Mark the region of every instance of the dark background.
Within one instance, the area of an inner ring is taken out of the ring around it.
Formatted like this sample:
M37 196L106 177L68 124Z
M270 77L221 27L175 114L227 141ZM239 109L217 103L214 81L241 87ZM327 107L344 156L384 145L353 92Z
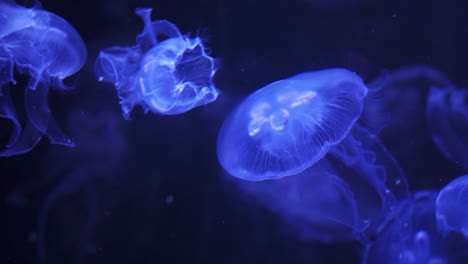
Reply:
M267 83L304 71L336 66L355 68L368 82L382 69L391 71L410 64L429 64L442 72L457 86L468 87L466 64L468 60L468 6L465 1L419 0L328 1L308 0L161 0L149 1L103 0L61 1L45 0L41 3L45 9L61 16L72 24L81 35L88 48L88 60L82 70L72 78L78 87L70 93L51 91L50 104L54 114L67 132L75 137L82 146L72 150L52 145L45 139L27 155L0 159L1 190L2 198L0 263L33 263L36 258L37 228L41 213L47 212L46 239L47 263L358 263L360 246L356 244L339 243L334 245L326 245L302 239L275 216L247 197L242 196L227 178L216 159L216 137L224 117L242 98ZM198 34L206 38L212 56L222 59L222 67L216 76L215 83L222 93L217 101L181 115L173 116L144 115L140 109L134 110L130 122L122 119L114 86L97 82L93 73L93 63L100 49L115 45L134 45L135 38L142 28L141 19L133 13L136 7L153 7L153 18L169 20L178 25L182 33ZM424 132L407 136L398 131L387 131L383 138L406 172L412 190L439 188L463 171L444 159ZM410 160L397 154L405 151L390 143L401 139L410 143L423 140L423 144L411 149L415 152ZM55 201L45 210L45 203L53 197Z

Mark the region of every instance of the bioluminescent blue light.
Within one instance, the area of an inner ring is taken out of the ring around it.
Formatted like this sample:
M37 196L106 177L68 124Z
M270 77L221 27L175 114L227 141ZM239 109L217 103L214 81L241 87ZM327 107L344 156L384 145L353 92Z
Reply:
M216 60L208 55L203 42L199 37L192 38L181 34L177 26L167 20L159 20L151 21L151 8L136 9L136 13L141 17L145 25L143 32L136 39L137 45L130 47L111 47L101 51L95 63L95 72L100 81L113 83L117 89L123 114L126 119L136 104L141 105L145 112L150 111L160 114L173 115L186 112L196 107L215 101L219 93L213 83L213 78L217 69Z
M433 191L423 191L415 194L413 199L404 204L401 210L401 214L393 220L383 233L378 236L376 240L367 244L363 258L363 264L446 264L450 263L459 264L465 263L468 256L466 249L468 245L468 241L460 236L446 236L437 228L435 213L435 200L438 192Z
M35 236L36 255L35 264L54 263L54 257L64 252L77 263L86 262L96 234L96 227L99 221L99 204L106 192L98 192L100 183L114 181L118 174L128 151L128 145L121 126L123 121L119 113L112 112L104 109L94 110L78 107L69 112L66 119L68 128L76 143L76 147L72 149L66 148L50 148L42 155L33 170L37 173L17 186L15 191L9 194L7 201L10 206L27 208L36 207L41 202ZM42 193L46 190L45 197L42 201L38 200L38 193Z
M253 201L268 209L284 221L287 230L306 240L313 240L325 242L331 242L355 240L355 233L367 227L362 223L353 191L345 180L337 175L332 166L326 162L319 162L313 170L306 170L292 177L285 177L278 179L270 179L262 181L249 181L233 178L235 183L240 187L242 197L247 195L249 203Z
M238 184L252 186L248 189L251 194L288 219L296 218L298 223L306 223L309 229L304 232L319 240L340 240L351 237L362 240L379 233L397 213L401 202L406 200L409 196L406 178L398 163L375 135L357 123L363 108L363 100L368 91L359 76L345 69L332 69L315 72L304 73L268 85L252 94L239 105L225 121L219 134L217 151L219 161L228 173L237 178L255 182ZM288 197L285 192L279 191L283 186L281 182L299 182L294 185L305 190L294 190L299 193L314 189L313 182L323 180L323 176L335 183L328 186L332 189L338 188L341 196L341 204L327 211L314 204L315 200L323 202L320 191L312 191L306 201L299 201L294 197ZM328 229L332 230L327 235L320 233ZM345 203L350 211L340 208ZM327 169L323 169L323 162L329 164ZM348 232L337 231L348 227Z
M400 167L378 138L365 129L356 124L352 129L349 135L339 144L330 148L329 154L307 169L293 176L259 181L247 181L239 179L235 181L243 192L253 198L248 201L256 201L284 219L289 229L298 231L302 238L326 242L350 240L366 241L379 234L391 220L399 214L400 204L409 198L408 188L405 176Z
M432 134L433 141L446 158L458 164L463 168L468 169L468 89L443 88L433 87L430 90L427 98L426 113L428 129Z
M367 89L359 76L345 69L330 69L320 71L303 73L269 84L253 93L237 106L235 110L225 120L218 137L217 154L222 167L233 176L244 179L256 181L260 180L281 178L299 173L319 160L327 153L330 147L342 141L361 114L363 106L362 102L367 93Z
M362 116L365 118L366 124L371 127L382 127L382 131L385 137L386 131L390 134L395 130L402 131L406 134L416 138L414 140L421 140L418 134L422 132L417 128L425 126L419 124L423 120L425 102L427 92L431 86L435 85L444 87L451 84L448 78L442 73L433 67L426 65L406 65L391 72L387 73L378 92L373 94L371 100L366 100ZM405 146L405 150L410 149L405 142L395 138L389 137L392 141L392 145L401 144ZM415 155L411 151L408 155Z
M47 136L53 144L59 144L67 146L74 146L73 142L60 128L52 116L47 100L49 88L70 89L63 84L64 79L77 72L84 64L87 54L84 43L77 31L64 19L52 13L36 8L26 8L18 5L12 1L2 0L0 5L0 117L11 121L13 125L12 132L4 150L0 151L0 156L10 156L25 153L32 149L38 142L43 134ZM24 129L17 115L11 99L9 88L18 89L18 83L13 77L15 68L30 79L25 90L25 108L28 119Z
M452 232L459 232L464 235L467 240L468 238L468 174L457 178L452 181L446 186L440 190L436 200L436 216L439 229L445 234Z

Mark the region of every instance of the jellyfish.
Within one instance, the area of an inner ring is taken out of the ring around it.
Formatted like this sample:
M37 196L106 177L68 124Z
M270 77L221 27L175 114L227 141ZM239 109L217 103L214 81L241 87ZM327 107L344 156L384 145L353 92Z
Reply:
M320 160L333 148L332 154L346 160L345 152L357 147L356 143L366 146L367 142L358 142L363 138L370 142L376 137L368 137L362 129L351 130L363 111L363 101L369 91L358 75L345 69L329 69L320 71L303 73L270 84L258 90L248 97L235 108L225 120L220 130L217 145L217 153L220 164L231 175L242 179L255 181L269 179L276 179L297 174ZM342 141L346 147L337 148Z
M275 179L296 174L309 167L320 159L329 151L330 147L342 141L346 136L362 112L362 102L367 93L367 89L359 76L345 69L331 69L321 71L302 73L283 80L274 82L256 91L237 106L224 122L219 133L217 149L218 158L223 168L233 176L248 180L254 180Z
M359 224L354 224L356 219L350 211L346 224L354 227L354 231L364 238L379 233L389 220L398 213L399 203L409 197L406 178L398 163L376 136L364 127L357 123L363 108L363 100L369 90L355 73L342 69L331 69L300 74L268 85L260 89L243 101L227 118L221 128L218 139L217 154L222 167L231 175L239 179L256 182L268 180L278 180L289 177L294 178L305 173L310 176L302 176L303 185L299 184L303 189L310 185L305 177L310 177L311 182L320 180L316 174L325 174L333 180L342 191L342 195L354 203L359 211ZM292 208L295 202L273 191L271 195L286 201L278 201L274 198L265 198L272 203L289 203ZM313 206L304 211L316 217L329 217L328 213ZM328 162L332 168L322 172L318 163ZM252 185L257 187L260 196L265 192L262 187L263 183ZM316 191L311 197L318 198L320 192Z
M459 232L468 240L468 210L467 206L468 198L468 174L454 179L439 192L435 203L436 209L436 218L439 229L443 234L447 234L450 232Z
M431 264L464 263L468 256L466 249L468 242L463 236L444 236L437 226L436 221L436 203L437 191L431 190L417 192L410 201L402 205L401 215L395 218L384 231L377 238L366 245L363 256L363 264L372 264L376 263L383 264Z
M37 201L41 201L36 232L31 237L36 241L36 264L63 262L72 263L83 263L93 252L96 229L101 217L102 207L106 205L103 200L108 199L106 191L115 181L122 170L128 147L122 127L122 121L119 114L106 110L98 109L89 109L81 107L74 107L67 117L68 127L77 144L74 149L64 148L50 149L42 155L35 169L38 173L35 177L27 179L18 185L15 190L8 195L7 202L10 206L27 208L33 206ZM41 200L41 196L45 191L45 197Z
M195 108L215 101L219 94L213 83L213 78L218 67L217 60L209 56L203 40L199 37L192 38L181 34L177 26L167 20L159 20L151 21L151 8L138 8L135 13L140 16L144 23L144 30L136 39L137 45L130 47L124 47L114 46L101 51L95 63L95 71L99 81L113 83L117 90L123 115L127 120L135 105L140 105L145 113L151 111L158 114L169 115L181 114Z
M446 158L468 170L468 89L456 89L452 87L437 87L435 86L431 88L427 97L426 111L427 125L430 132L431 132L433 141Z
M4 149L0 151L0 156L4 157L22 154L28 152L36 145L43 135L47 136L52 144L58 144L68 146L74 146L72 139L64 133L54 119L48 105L48 89L53 88L64 90L72 89L63 83L64 79L76 73L84 64L87 54L84 43L79 34L67 21L55 14L43 10L38 7L28 8L20 6L9 0L1 0L0 6L0 117L11 121L12 129L9 139ZM28 77L28 82L25 88L24 105L28 120L23 128L10 97L10 88L16 89L22 83L14 78L15 69L20 73Z

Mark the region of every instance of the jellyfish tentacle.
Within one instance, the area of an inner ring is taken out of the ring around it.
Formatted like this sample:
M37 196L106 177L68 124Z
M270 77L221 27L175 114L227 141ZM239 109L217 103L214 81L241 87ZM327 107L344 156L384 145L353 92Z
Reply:
M53 144L58 144L73 147L74 143L60 128L53 117L48 105L48 87L43 84L39 84L35 90L27 89L25 91L25 103L26 111L30 121L36 128L38 130L47 136Z
M169 38L178 38L183 36L180 31L176 25L166 20L161 20L151 21L151 17L152 9L150 8L137 8L135 11L136 14L140 16L144 23L145 27L144 31L137 37L137 43L141 43L140 44L148 42L152 46L158 44L158 39L157 39L159 35L163 35Z
M13 125L11 131L8 141L4 147L9 148L17 142L20 136L22 129L20 122L18 121L18 117L15 110L13 103L10 96L10 87L6 86L0 89L1 93L0 94L0 118L7 119L11 121Z
M77 72L84 64L87 54L85 45L79 34L66 20L55 14L41 9L39 4L29 9L18 5L13 1L1 1L0 8L3 12L0 18L1 23L0 28L0 116L13 121L13 130L5 149L0 155L5 156L24 154L33 148L41 138L41 134L48 136L52 144L59 144L71 147L75 144L60 128L54 119L48 106L48 92L51 87L63 90L71 90L75 85L68 86L64 84L63 80ZM9 83L18 87L13 75L14 68L20 73L29 77L29 82L24 85L25 93L24 102L28 121L24 122L18 119L8 92L5 87ZM27 123L26 128L22 131L20 123Z
M0 157L7 157L17 155L24 154L28 152L36 146L42 137L42 132L38 130L35 126L31 121L27 121L27 122L18 139L10 145L7 148L0 152Z

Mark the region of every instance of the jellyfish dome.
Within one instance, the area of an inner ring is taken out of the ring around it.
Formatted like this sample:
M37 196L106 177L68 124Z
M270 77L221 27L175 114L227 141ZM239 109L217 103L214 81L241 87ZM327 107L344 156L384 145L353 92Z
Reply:
M181 34L177 26L166 20L159 20L151 21L151 8L140 8L135 11L142 19L145 25L143 32L136 39L137 45L130 47L122 47L114 46L101 51L95 63L95 72L100 81L113 83L117 89L123 114L127 119L135 105L141 105L145 112L151 111L158 114L171 115L180 114L199 106L213 102L217 99L219 92L213 84L213 78L217 69L217 63L215 59L209 56L201 38L197 37L193 38Z
M42 135L46 135L53 144L59 144L67 146L74 146L73 141L63 133L53 118L48 106L48 91L50 87L64 90L71 89L63 84L63 80L77 72L84 64L87 54L86 47L78 32L64 19L52 13L42 10L38 7L26 8L18 5L12 1L2 0L0 6L0 117L9 120L13 123L13 129L5 149L0 152L0 156L10 156L25 153L32 149L40 139ZM14 78L14 69L27 77L29 81L25 90L25 108L28 120L23 128L14 108L9 92L10 86L21 86Z
M468 202L468 174L459 177L450 182L449 184L440 190L436 200L436 214L438 226L441 231L446 234L449 232L459 232L464 235L465 238L468 239L468 210L467 206Z
M258 90L241 102L233 112L225 120L219 133L217 150L218 158L222 166L233 176L243 179L255 181L269 179L281 178L299 173L319 160L329 151L330 147L340 142L345 138L356 121L360 116L363 106L362 102L367 93L367 89L360 77L356 74L345 69L329 69L320 71L303 73L270 84Z

